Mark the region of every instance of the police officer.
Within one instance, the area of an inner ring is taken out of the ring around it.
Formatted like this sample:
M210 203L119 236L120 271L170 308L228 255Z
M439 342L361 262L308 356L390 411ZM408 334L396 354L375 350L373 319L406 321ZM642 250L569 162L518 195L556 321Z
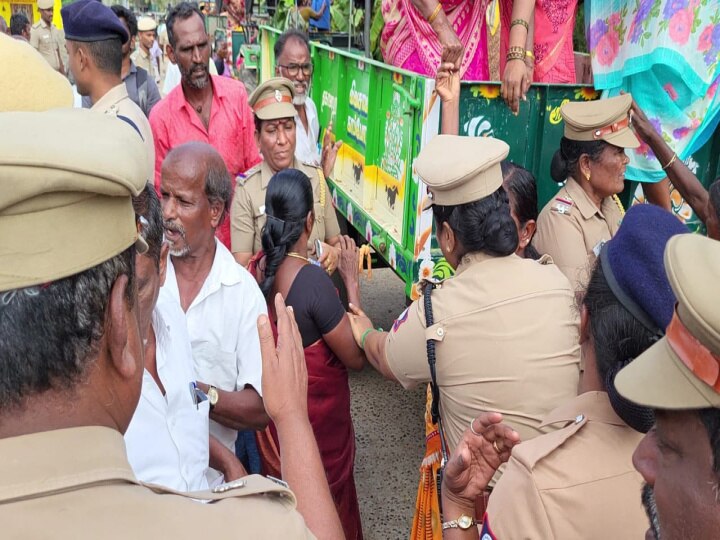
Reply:
M231 229L232 251L237 261L244 265L261 249L261 232L265 222L265 195L270 178L281 169L292 168L302 171L310 178L315 204L315 223L309 242L309 253L317 258L330 274L337 268L339 252L340 230L331 195L321 167L299 161L295 158L296 132L293 82L284 78L272 78L257 87L248 100L255 115L255 138L264 160L238 179L231 211ZM322 255L315 253L314 240L324 242Z
M622 370L617 376L616 385L620 394L634 403L654 409L656 427L644 437L633 456L633 463L646 482L642 498L651 519L652 533L645 538L679 539L683 538L704 539L717 538L720 527L720 503L718 499L718 484L720 476L720 326L720 288L716 285L720 279L720 243L694 234L672 237L665 251L665 271L678 302L664 337Z
M156 43L157 24L153 18L145 16L139 19L137 24L139 45L137 49L131 56L132 61L139 67L145 69L158 86L161 85L165 75L165 69L164 50L161 50L159 55L156 56L153 45Z
M492 539L643 538L647 520L640 501L641 476L633 469L632 454L643 436L653 425L653 416L650 410L632 405L618 395L614 381L618 370L657 340L671 320L675 299L663 267L663 253L669 238L689 231L673 214L653 205L639 205L630 209L616 235L603 247L582 302L580 339L585 365L578 396L552 411L543 421L543 425L558 426L559 430L523 443L514 449L506 470L493 491L483 526L483 538Z
M551 173L557 183L567 182L542 210L537 221L537 232L532 243L539 253L549 255L570 280L576 290L582 289L587 280L589 267L598 255L603 244L613 236L619 227L624 211L617 195L623 191L626 166L629 160L624 149L638 147L640 143L631 128L632 95L626 94L613 98L588 102L567 102L560 109L565 122L564 135L553 159Z
M63 109L39 113L0 113L0 242L0 353L4 375L0 381L0 514L5 538L183 538L245 536L249 538L308 538L312 536L295 507L295 496L285 487L256 475L208 491L183 495L137 482L127 461L122 435L131 419L140 394L143 368L142 343L137 320L137 295L133 263L134 251L148 247L139 238L131 198L145 187L143 144L128 124L85 110ZM279 429L283 455L303 457L282 467L286 481L304 493L308 522L318 536L337 538L342 535L307 416L305 365L295 323L279 297L276 301L283 350L277 352L266 317L258 320L266 376L272 379L265 404ZM201 505L192 499L215 503Z
M570 283L555 266L517 257L518 234L502 184L503 180L500 162L508 155L509 145L497 139L437 135L421 152L414 164L416 172L428 186L434 215L437 242L448 263L457 270L455 276L437 286L431 297L433 320L427 325L424 297L413 303L395 322L390 332L375 330L370 320L354 305L351 318L354 336L372 365L387 378L398 381L406 388L431 381L426 341L434 342L436 379L439 390L440 418L449 451L454 448L472 419L482 410L500 411L508 423L525 441L553 428L540 426L542 417L559 404L576 395L580 353L577 341L577 322Z
M67 74L68 65L67 61L68 57L65 45L65 37L63 31L57 28L52 22L54 10L54 0L38 0L37 5L41 18L37 23L33 24L31 28L30 41L31 45L42 55L52 68L64 75Z
M78 91L81 95L90 97L93 111L118 117L132 124L144 141L146 150L146 161L148 168L147 178L152 177L155 160L155 149L152 131L148 119L138 105L130 99L127 89L121 78L122 62L122 47L131 37L123 24L110 8L95 0L78 0L63 7L61 11L68 44L70 69L75 79Z

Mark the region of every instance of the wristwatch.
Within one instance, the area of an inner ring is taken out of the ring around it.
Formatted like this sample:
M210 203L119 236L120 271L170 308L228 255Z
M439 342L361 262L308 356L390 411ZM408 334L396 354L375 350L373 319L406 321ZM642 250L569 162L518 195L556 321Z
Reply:
M442 530L450 529L454 528L458 528L462 530L469 530L472 526L477 525L477 523L474 518L463 514L455 520L450 521L442 523Z
M215 386L209 385L207 394L210 406L210 410L213 410L217 403L219 399L219 394L217 389Z

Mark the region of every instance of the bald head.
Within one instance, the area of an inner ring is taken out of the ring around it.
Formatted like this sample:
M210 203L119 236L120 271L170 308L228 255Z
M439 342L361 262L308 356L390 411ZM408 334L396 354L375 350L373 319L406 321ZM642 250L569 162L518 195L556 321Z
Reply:
M173 174L192 182L202 182L206 196L211 203L220 203L223 208L223 218L229 211L232 193L232 186L229 173L222 158L215 148L208 144L200 142L188 142L172 149L167 155L162 165L161 176L165 176L167 170L172 169Z
M190 142L174 148L166 157L161 167L161 184L162 204L165 232L171 255L176 258L213 256L215 244L214 232L222 222L229 210L232 188L229 174L221 157L212 146L197 142Z

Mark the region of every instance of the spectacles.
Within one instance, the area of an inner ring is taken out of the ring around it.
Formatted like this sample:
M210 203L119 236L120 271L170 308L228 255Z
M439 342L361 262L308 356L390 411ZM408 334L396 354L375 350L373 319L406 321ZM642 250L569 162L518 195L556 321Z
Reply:
M299 71L302 70L304 76L308 77L312 75L314 67L312 63L306 63L303 64L278 65L278 67L285 69L287 73L290 77L294 77L298 75Z

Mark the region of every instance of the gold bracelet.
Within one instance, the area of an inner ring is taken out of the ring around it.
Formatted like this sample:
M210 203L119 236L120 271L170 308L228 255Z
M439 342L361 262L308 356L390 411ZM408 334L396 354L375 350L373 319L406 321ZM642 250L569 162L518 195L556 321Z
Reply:
M675 152L672 157L668 163L664 166L663 165L662 170L666 170L672 166L677 159L678 156Z
M428 24L432 24L442 9L442 6L439 2L436 7L430 16L427 20Z
M535 55L530 50L526 50L525 52L525 56L535 61Z
M528 22L522 19L516 19L511 22L510 28L512 29L513 26L520 25L525 27L526 31L529 31L529 26Z
M524 62L525 58L525 57L524 53L518 52L511 52L506 55L506 62L508 62L514 60L520 60Z
M523 54L524 55L526 51L524 47L520 46L511 46L507 49L509 53L516 53L518 52Z

